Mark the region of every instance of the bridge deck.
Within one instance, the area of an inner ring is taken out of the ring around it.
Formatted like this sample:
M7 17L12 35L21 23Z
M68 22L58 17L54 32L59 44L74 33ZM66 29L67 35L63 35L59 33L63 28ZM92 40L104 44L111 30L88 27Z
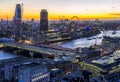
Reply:
M36 52L37 52L50 55L65 55L74 56L75 54L75 52L65 51L53 49L40 47L36 46L27 45L14 42L3 42L5 43L1 43L4 44L6 46L17 48L31 51Z

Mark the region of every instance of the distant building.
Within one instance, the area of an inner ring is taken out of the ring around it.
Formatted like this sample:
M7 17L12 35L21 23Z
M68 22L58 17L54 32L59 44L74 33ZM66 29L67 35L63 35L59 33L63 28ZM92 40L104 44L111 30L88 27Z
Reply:
M80 58L80 61L83 61L94 58L101 55L101 51L99 47L100 46L90 46L89 48L85 47L86 48L78 48L77 47L76 52L82 54Z
M116 51L111 53L105 55L105 56L95 58L81 63L82 67L85 69L90 71L91 73L92 71L92 77L100 77L101 79L105 79L109 82L117 82L119 80L120 76L120 51Z
M102 42L102 49L105 51L109 52L113 51L118 50L120 49L120 37L116 37L104 36Z
M15 40L18 41L22 39L22 27L21 29L22 25L21 26L22 22L22 9L21 4L17 4L16 7L14 17L13 16L14 23L17 29L17 32L15 34Z
M15 13L13 19L14 19L14 23L17 25L21 25L22 19L22 9L20 4L17 4L16 6Z
M47 66L49 70L54 69L58 69L62 71L62 75L67 75L71 73L72 72L74 72L78 70L78 65L77 64L67 60L59 59L61 60L57 59L52 61L47 62Z
M40 13L40 31L47 32L48 30L48 13L46 9L42 9Z

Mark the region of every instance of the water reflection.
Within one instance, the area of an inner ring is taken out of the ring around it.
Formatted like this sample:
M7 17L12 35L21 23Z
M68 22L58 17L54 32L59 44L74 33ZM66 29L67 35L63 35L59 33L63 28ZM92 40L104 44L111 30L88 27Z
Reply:
M10 59L18 57L19 56L14 55L16 54L7 53L9 52L0 51L0 60L3 60Z
M72 41L66 42L62 44L59 44L59 46L66 47L66 48L70 48L74 49L78 47L83 47L81 48L85 47L88 47L95 44L100 45L101 45L102 40L104 35L110 36L113 37L120 37L120 31L116 31L116 34L113 34L114 31L105 31L103 32L102 30L101 34L96 35L88 38L84 38L78 39Z

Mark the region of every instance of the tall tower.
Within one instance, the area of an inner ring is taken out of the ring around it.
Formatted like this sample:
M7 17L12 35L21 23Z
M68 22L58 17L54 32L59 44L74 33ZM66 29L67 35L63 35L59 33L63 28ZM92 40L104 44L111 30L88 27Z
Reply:
M46 32L48 31L48 13L46 9L42 9L40 13L40 32L43 32L41 31Z
M16 30L15 37L16 41L18 41L22 40L22 8L21 4L17 4L16 7L14 17L13 18L15 26L16 24L17 29Z
M20 25L21 25L22 19L22 8L20 4L17 4L16 7L14 16L13 20L14 18L14 22L17 26Z

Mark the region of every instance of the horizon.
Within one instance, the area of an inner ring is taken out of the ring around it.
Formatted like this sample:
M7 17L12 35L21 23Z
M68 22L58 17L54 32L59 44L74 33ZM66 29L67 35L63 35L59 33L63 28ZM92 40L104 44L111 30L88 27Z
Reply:
M52 1L46 0L42 1L38 0L7 0L0 0L0 14L1 12L0 18L7 19L7 15L9 20L12 20L14 15L15 9L16 4L24 4L23 7L23 20L31 20L33 17L36 20L40 20L40 13L41 9L47 9L49 17L48 16L49 20L59 20L59 18L63 18L70 19L74 16L80 17L79 18L80 20L93 19L115 19L119 20L120 18L120 10L119 5L120 7L120 1L118 0L68 0L50 0Z

